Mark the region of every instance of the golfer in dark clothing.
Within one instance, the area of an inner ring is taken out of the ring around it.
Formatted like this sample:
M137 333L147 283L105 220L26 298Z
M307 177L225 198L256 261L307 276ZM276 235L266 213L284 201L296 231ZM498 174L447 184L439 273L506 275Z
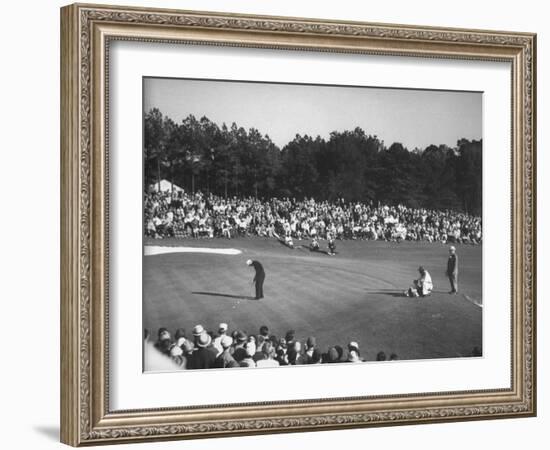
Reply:
M255 298L258 300L264 297L263 294L263 285L265 278L265 273L263 267L260 262L253 260L247 260L247 265L252 266L255 270L255 275L253 281L255 284Z

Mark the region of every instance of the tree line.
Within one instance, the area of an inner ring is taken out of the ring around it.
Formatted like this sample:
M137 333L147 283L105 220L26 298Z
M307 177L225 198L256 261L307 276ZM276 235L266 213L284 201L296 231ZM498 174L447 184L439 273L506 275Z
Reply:
M191 114L178 124L155 108L146 113L144 123L144 171L146 187L164 178L191 192L199 190L222 196L253 196L259 198L280 197L311 198L333 201L342 198L347 201L378 202L391 205L404 204L410 207L436 209L452 209L480 215L482 206L482 141L460 139L454 148L444 145L430 145L423 149L408 149L400 143L392 143L388 148L378 136L368 134L358 127L353 130L331 133L328 139L298 134L281 149L268 136L253 128L246 130L234 123L229 128L225 123L220 126L205 117L198 119Z

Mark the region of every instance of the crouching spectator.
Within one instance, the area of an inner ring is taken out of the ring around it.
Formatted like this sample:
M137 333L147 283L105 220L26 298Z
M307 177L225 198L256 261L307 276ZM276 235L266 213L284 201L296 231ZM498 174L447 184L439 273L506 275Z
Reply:
M433 289L433 285L431 277L428 271L421 265L418 270L420 274L419 278L413 281L413 285L404 293L407 297L424 297L430 295Z

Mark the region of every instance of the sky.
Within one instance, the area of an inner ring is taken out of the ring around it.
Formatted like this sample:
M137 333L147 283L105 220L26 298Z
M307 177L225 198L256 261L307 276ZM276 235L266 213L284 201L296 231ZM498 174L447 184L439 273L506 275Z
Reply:
M240 127L247 129L254 127L264 134L269 135L273 142L281 148L299 134L328 138L332 131L343 131L361 127L367 134L376 135L388 146L395 142L400 142L411 151L416 147L423 149L430 144L456 146L456 141L462 138L478 140L482 138L482 92L441 91L360 87L287 84L180 79L144 78L144 113L156 107L166 116L179 123L191 113L199 119L205 116L220 126L225 122L228 127L234 122Z

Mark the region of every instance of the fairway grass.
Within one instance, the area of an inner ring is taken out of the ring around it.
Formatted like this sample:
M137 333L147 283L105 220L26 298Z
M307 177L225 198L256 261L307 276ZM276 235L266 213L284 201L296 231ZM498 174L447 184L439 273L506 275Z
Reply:
M345 346L351 341L359 342L362 358L375 361L377 352L396 353L401 360L463 357L470 356L474 347L482 348L482 246L457 245L459 260L459 295L448 295L449 285L445 273L448 250L446 245L414 242L392 243L373 241L336 241L337 256L309 252L306 241L295 241L299 248L292 250L273 239L252 237L232 239L181 239L147 240L145 245L160 247L184 247L189 250L145 256L143 262L143 327L149 329L155 337L158 327L166 327L172 332L183 326L189 334L193 326L199 323L215 332L220 322L228 323L230 331L240 329L257 335L260 325L267 325L273 335L282 336L290 329L295 330L297 339L304 341L309 336L315 336L321 352L333 345ZM417 268L422 264L431 274L434 284L434 294L425 298L406 298L402 293L418 275ZM248 258L260 260L266 270L265 298L259 301L253 299L253 271L245 264ZM205 252L204 249L236 249L242 253L218 251Z

